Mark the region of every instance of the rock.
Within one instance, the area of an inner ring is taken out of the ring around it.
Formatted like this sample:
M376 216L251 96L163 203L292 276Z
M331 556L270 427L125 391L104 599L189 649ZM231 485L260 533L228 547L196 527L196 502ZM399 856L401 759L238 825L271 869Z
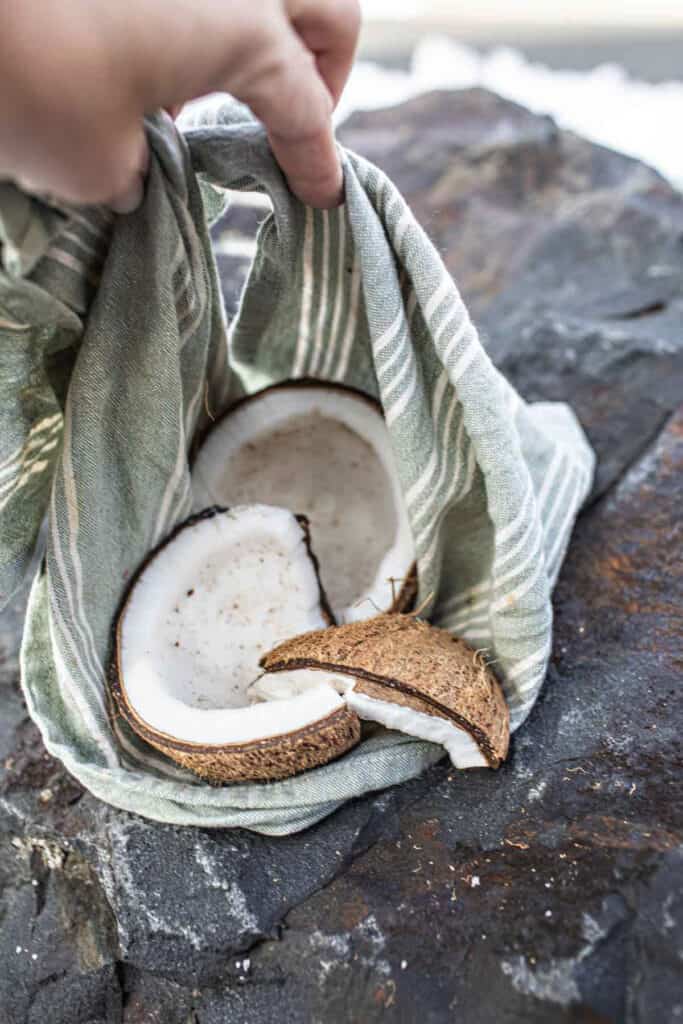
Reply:
M111 911L87 861L75 854L66 852L59 844L33 835L3 840L2 971L0 975L0 1005L2 1022L24 1021L36 1024L115 1024L121 1020L122 1002L116 967L116 930Z
M352 115L342 131L343 141L380 165L396 181L442 254L469 305L493 359L527 399L568 400L576 410L599 456L595 496L610 486L653 437L680 400L683 369L683 337L679 328L683 311L683 205L677 192L649 167L557 129L552 122L480 89L454 94L434 93L390 110Z
M147 973L142 973L127 965L123 972L123 1024L186 1024L193 1021L192 1012L194 998L192 990L185 988L166 979Z
M304 835L270 839L240 830L214 831L151 824L131 815L115 813L101 817L96 826L95 863L117 921L122 955L126 963L192 985L219 982L224 975L226 961L264 939L279 935L279 926L289 910L329 882L379 834L386 833L400 808L429 787L429 775L406 786L368 800L354 802Z
M383 837L332 884L291 912L281 941L264 943L252 953L250 985L257 990L283 978L278 1000L290 1019L379 1021L391 1006L398 1020L440 1023L447 1016L480 1024L498 1022L504 1005L507 1021L642 1021L672 1019L680 1000L683 933L681 742L676 697L681 668L683 580L680 492L683 475L683 410L608 498L598 503L582 520L558 588L556 652L548 683L527 727L516 738L513 756L498 774L450 772L400 815L398 837Z
M0 1016L1 1024L244 1024L399 1021L529 1022L650 1024L683 1016L680 979L683 935L680 706L674 695L683 665L681 522L683 435L681 344L683 201L653 170L556 129L552 122L479 90L426 96L395 109L355 115L344 128L345 141L388 169L441 249L485 333L492 356L528 398L569 398L602 457L594 499L580 521L557 587L554 655L544 692L501 771L456 773L443 763L404 786L350 804L305 834L284 839L160 825L108 808L83 791L45 751L17 693L17 653L24 594L0 618ZM235 305L259 211L241 205L213 230L228 303Z

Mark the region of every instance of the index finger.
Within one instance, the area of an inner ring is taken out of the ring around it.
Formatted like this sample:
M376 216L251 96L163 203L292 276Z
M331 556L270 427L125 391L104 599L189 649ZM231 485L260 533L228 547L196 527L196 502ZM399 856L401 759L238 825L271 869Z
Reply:
M321 208L329 208L340 204L343 199L343 177L331 122L333 103L331 95L317 68L314 56L288 23L271 52L269 73L257 75L246 90L233 93L248 104L267 129L272 150L286 177L293 192L307 204Z
M317 66L336 106L348 78L354 59L361 22L360 8L357 0L287 0L286 9L292 25L310 51L314 54Z

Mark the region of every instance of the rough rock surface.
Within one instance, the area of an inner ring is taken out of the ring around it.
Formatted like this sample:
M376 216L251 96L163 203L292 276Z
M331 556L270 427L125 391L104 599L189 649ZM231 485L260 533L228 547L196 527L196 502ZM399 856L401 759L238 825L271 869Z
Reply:
M22 599L0 617L0 1024L269 1024L273 1022L425 1022L660 1022L683 1018L683 921L680 679L683 668L683 524L683 412L674 409L682 394L683 200L653 170L557 130L551 122L481 91L428 95L397 109L355 116L343 130L344 141L384 166L402 188L446 258L488 339L492 355L527 398L568 398L577 410L602 459L594 495L579 523L556 593L555 647L547 684L504 769L456 774L443 763L408 785L351 804L304 835L282 839L160 826L105 807L83 791L44 753L37 730L26 718L16 682ZM222 226L221 268L229 301L234 303L255 211L230 212Z

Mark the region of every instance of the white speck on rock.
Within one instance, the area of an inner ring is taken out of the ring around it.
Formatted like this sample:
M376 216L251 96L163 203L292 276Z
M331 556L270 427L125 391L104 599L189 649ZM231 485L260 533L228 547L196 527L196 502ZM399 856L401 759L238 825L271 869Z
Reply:
M327 977L327 976L335 964L335 961L327 961L322 959L319 961L320 967L320 973L319 978L322 983Z
M45 867L51 870L61 869L68 850L54 843L42 838L30 836L16 837L11 842L29 861L32 851L36 850L40 853ZM33 879L34 884L38 883Z
M350 937L344 934L328 933L323 933L317 929L310 935L310 942L315 946L319 948L326 948L332 950L338 957L347 958L350 954Z
M589 951L602 939L606 936L607 932L605 928L598 923L590 914L584 912L582 916L582 929L584 937L589 945Z
M310 941L313 946L319 949L326 949L333 953L337 959L337 965L341 961L343 967L352 959L357 960L377 974L387 977L392 974L390 964L379 955L386 946L386 939L374 914L369 914L348 933L323 933L317 930L311 933ZM334 964L321 959L319 981L323 982Z
M384 958L380 958L379 955L386 945L386 939L374 914L370 914L353 929L370 947L369 954L361 957L361 962L366 966L373 968L376 972L385 976L391 976L391 968L389 964Z
M574 978L574 969L592 953L595 947L609 932L590 915L585 912L582 916L582 930L586 943L580 947L575 957L552 959L545 965L537 966L535 958L526 958L522 956L500 962L503 973L510 977L513 985L521 994L530 995L564 1006L580 999L580 994ZM546 910L546 916L552 916L552 911Z
M246 897L242 889L234 882L229 883L231 884L220 888L225 888L226 898L230 915L247 931L258 931L258 923L255 915L248 906Z
M230 915L244 930L253 932L258 930L258 922L255 915L248 905L246 895L234 880L229 881L219 875L215 862L206 850L197 845L194 850L195 860L205 873L210 887L224 891Z
M198 932L186 925L182 925L175 921L164 918L160 914L148 907L145 907L145 914L151 930L155 932L174 937L181 936L186 939L193 948L197 950L201 949L203 945L202 938Z
M580 999L580 994L573 976L573 971L576 961L569 959L551 960L549 964L532 970L525 957L520 956L510 960L503 960L501 964L502 972L510 978L513 986L518 992L562 1006L567 1006Z
M547 782L543 780L536 786L531 788L528 793L527 798L528 802L533 802L541 799L547 787Z
M386 938L381 930L374 914L370 914L355 927L358 933L369 941L374 951L379 952L383 950L386 944Z
M480 877L477 875L473 875L470 882L471 888L480 887Z
M324 985L329 974L335 966L346 967L351 958L351 947L350 938L347 934L324 933L316 929L311 933L310 941L313 946L319 949L329 950L337 959L331 960L319 958L318 984Z
M673 905L674 897L674 893L669 893L666 898L662 910L663 928L668 931L674 929L676 926L676 920L670 911L670 907Z

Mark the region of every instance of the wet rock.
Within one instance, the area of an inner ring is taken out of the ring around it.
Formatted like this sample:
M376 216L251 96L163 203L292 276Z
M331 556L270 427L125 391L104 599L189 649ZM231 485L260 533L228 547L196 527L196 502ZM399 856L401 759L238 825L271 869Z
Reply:
M675 698L683 667L682 568L683 413L671 414L683 391L680 359L683 282L683 201L653 170L556 129L552 122L476 89L467 93L430 95L393 110L354 115L343 130L345 141L388 169L432 234L470 303L494 358L528 398L569 398L602 457L594 500L579 522L557 589L555 643L549 678L529 721L515 737L511 759L499 772L456 773L443 763L403 787L349 805L305 834L284 839L158 825L104 806L83 791L44 750L19 696L17 653L24 594L0 618L0 1021L4 1024L209 1024L292 1022L497 1022L622 1022L640 1024L682 1017L681 972L683 937L680 704ZM227 301L236 304L260 210L237 206L214 231Z

